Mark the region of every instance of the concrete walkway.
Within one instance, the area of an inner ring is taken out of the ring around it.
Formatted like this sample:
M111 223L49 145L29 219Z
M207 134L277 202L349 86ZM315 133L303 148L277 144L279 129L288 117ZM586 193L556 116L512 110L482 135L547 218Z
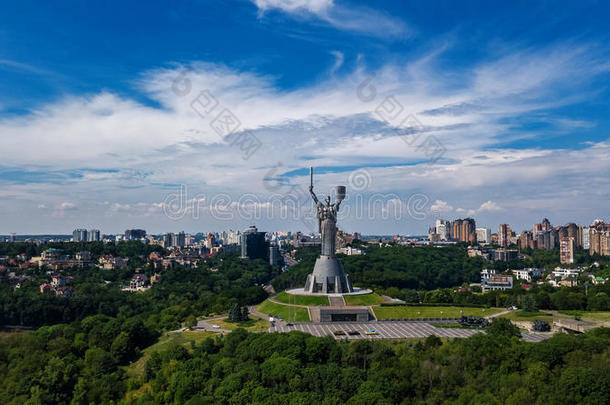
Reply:
M292 306L304 308L309 308L309 306L304 305L290 304L278 301L273 297L269 297L268 300L276 304L288 306Z

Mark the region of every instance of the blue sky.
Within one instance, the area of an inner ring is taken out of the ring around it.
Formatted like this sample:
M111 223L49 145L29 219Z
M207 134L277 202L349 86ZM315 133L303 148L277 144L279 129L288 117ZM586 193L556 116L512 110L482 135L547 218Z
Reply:
M94 227L109 233L136 226L155 232L185 230L190 232L240 228L255 222L261 229L308 230L309 223L301 218L312 207L294 186L306 189L309 181L307 167L315 165L317 190L322 193L341 183L349 187L342 227L350 232L415 234L425 232L434 219L474 216L479 225L494 228L506 221L519 231L546 216L556 225L574 221L585 224L596 218L608 218L610 160L609 121L610 52L607 23L608 7L605 2L357 2L318 0L244 0L129 3L119 2L13 2L3 6L0 23L0 233L68 232L77 227ZM226 108L241 124L229 133L215 133L212 120ZM218 104L212 112L201 114L203 90ZM260 145L251 156L239 148L244 136ZM285 206L286 196L300 201L295 213Z

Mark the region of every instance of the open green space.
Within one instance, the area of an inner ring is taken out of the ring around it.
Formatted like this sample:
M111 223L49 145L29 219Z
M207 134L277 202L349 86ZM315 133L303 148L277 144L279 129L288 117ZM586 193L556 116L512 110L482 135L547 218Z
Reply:
M235 322L231 321L227 318L207 321L208 323L217 325L224 329L233 330L238 328L242 328L251 331L266 331L269 327L269 322L259 317L250 315L249 320L244 322Z
M347 305L357 305L368 306L375 305L379 304L383 302L383 298L375 293L370 293L372 294L348 296L350 295L343 296Z
M302 322L307 322L310 320L308 311L306 308L293 306L284 305L275 303L268 300L266 300L259 305L257 309L261 312L270 315L279 316L285 320L289 321Z
M458 318L463 315L468 316L488 316L502 311L502 308L481 308L459 307L455 307L449 306L443 307L407 306L380 306L378 307L372 307L377 319L397 319L420 318Z
M284 291L282 291L274 297L275 300L284 303L293 305L316 306L328 306L329 304L328 297L324 296L317 296L297 295L289 294Z
M506 314L500 316L500 317L508 319L512 321L528 321L532 322L536 320L544 320L552 324L554 317L551 313L547 313L542 311L533 312L529 312L521 310L517 311L512 311Z
M190 350L191 348L191 342L197 344L203 341L207 338L215 335L215 332L195 331L184 331L182 332L173 332L167 333L161 336L156 343L148 347L142 351L142 356L136 361L125 367L125 370L130 377L142 377L144 373L144 369L145 365L152 353L165 350L173 344L179 344Z
M605 322L610 322L610 311L583 311L567 310L563 310L559 313L567 315L571 317L575 317Z

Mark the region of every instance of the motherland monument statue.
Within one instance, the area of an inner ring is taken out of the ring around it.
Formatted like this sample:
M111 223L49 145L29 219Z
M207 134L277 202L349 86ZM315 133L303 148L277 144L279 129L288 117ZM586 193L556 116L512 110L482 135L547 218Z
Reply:
M341 261L335 256L335 252L337 228L337 214L341 203L344 199L346 194L346 186L336 186L336 202L332 205L330 196L325 197L324 202L320 202L313 190L313 168L310 168L310 185L309 190L313 200L316 204L317 216L321 238L321 254L317 259L312 273L308 275L304 289L306 293L331 294L351 293L354 291L348 276L344 271Z

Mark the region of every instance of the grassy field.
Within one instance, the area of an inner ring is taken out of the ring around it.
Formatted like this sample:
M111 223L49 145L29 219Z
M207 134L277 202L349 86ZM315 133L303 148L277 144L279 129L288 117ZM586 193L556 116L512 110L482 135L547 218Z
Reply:
M144 367L152 352L166 350L170 345L175 343L183 345L190 350L192 341L196 344L201 342L209 337L212 337L217 334L213 332L189 331L182 332L178 332L162 335L156 343L148 347L142 351L142 357L125 368L125 370L130 377L142 377L144 373Z
M596 311L592 312L586 311L559 311L560 313L570 317L576 317L595 320L597 321L610 322L610 311Z
M348 296L344 296L344 299L347 305L358 305L367 306L379 304L383 302L383 298L375 293L364 295Z
M372 307L377 319L397 319L420 318L458 318L463 315L467 316L471 315L478 316L488 316L502 311L502 308L478 308L456 307L449 306L445 307L405 306L382 306L378 307Z
M230 321L228 319L212 320L206 322L217 325L224 329L233 330L238 328L242 328L251 331L266 331L269 327L269 322L259 317L253 316L251 315L248 321L239 323Z
M283 305L274 303L268 300L266 300L258 306L258 310L263 313L272 315L279 316L285 320L290 321L303 322L307 322L310 320L308 312L306 308L291 306Z
M324 296L313 296L297 295L289 294L284 291L277 294L274 298L275 300L283 303L295 305L314 306L328 306L329 304L328 298Z
M528 312L520 310L518 311L512 311L509 313L503 315L500 317L508 319L512 321L530 321L532 322L536 320L544 320L551 324L554 318L552 314L543 312Z

